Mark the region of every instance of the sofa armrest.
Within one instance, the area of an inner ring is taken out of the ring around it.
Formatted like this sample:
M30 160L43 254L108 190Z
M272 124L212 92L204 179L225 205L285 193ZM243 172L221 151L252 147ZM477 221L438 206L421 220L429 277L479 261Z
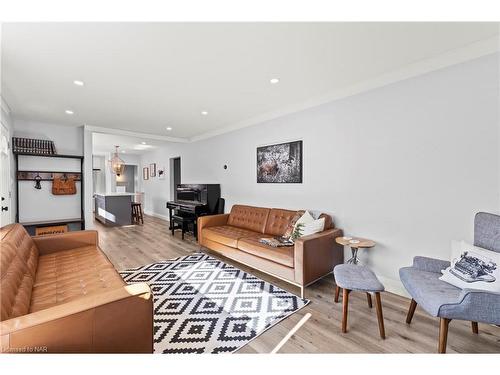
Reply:
M217 214L219 215L214 215L202 216L198 218L197 226L198 236L198 241L201 245L202 243L202 229L205 228L209 227L226 225L229 217L229 214Z
M301 285L305 286L333 271L334 266L343 262L343 247L335 242L335 238L343 235L342 229L329 229L322 232L302 237L295 241L294 261L295 273L295 281Z
M151 353L153 349L153 299L151 291L148 285L144 283L125 286L92 296L85 296L77 300L0 322L1 352L89 352L93 353L112 352L144 352Z
M442 260L427 257L419 256L415 256L413 260L413 267L419 270L427 272L440 273L444 269L450 266L450 262Z
M45 255L56 252L87 246L98 246L98 232L94 230L85 230L83 231L74 231L60 234L37 236L32 237L39 251L40 255Z
M441 305L438 315L453 319L459 319L486 323L500 325L500 292L494 292L471 289L463 289L459 295L457 303Z

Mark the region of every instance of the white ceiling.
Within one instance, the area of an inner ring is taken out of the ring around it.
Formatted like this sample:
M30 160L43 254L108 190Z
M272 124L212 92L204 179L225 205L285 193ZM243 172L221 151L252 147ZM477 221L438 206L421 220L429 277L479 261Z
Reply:
M14 116L62 124L83 124L173 137L190 138L231 126L279 109L301 103L318 96L366 81L408 65L498 34L497 23L30 23L4 24L2 30L2 94L11 108ZM73 85L73 80L83 80L86 86L80 87ZM279 76L280 83L272 86L268 80ZM75 112L70 116L64 113L67 108ZM208 117L200 115L203 110L209 111ZM167 126L173 127L172 132L165 131Z
M119 151L128 154L143 154L165 145L165 142L160 140L153 140L146 138L128 136L113 134L93 133L93 154L108 154L115 151L115 145L120 146Z

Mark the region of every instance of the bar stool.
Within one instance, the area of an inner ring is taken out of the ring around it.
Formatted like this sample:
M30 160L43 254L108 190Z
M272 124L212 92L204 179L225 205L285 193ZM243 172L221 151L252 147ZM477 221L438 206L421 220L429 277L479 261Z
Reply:
M143 216L142 207L141 203L132 202L131 204L132 212L132 223L135 223L140 224L140 223L144 224Z

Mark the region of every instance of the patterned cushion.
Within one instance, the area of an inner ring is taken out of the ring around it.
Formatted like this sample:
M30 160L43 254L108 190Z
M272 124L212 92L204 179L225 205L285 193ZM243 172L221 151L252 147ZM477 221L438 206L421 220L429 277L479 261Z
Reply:
M291 219L282 237L289 238L292 236L297 220L304 215L305 211L304 210L300 210L295 213L295 214Z

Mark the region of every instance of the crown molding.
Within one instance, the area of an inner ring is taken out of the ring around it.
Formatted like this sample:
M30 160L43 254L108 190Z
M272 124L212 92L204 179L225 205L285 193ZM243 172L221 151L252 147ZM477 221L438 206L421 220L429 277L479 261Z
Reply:
M433 57L423 60L417 61L404 67L354 85L333 91L325 95L319 96L297 104L283 107L273 111L221 128L211 131L189 138L189 142L194 142L210 138L240 129L275 119L290 114L311 108L337 100L365 92L437 70L485 56L499 51L499 35L478 41L456 49L451 50Z
M171 137L153 134L137 132L120 129L101 127L92 126L88 125L84 125L84 129L92 132L110 134L121 135L142 138L155 140L159 140L168 142L185 143L189 142L189 139L185 138Z

